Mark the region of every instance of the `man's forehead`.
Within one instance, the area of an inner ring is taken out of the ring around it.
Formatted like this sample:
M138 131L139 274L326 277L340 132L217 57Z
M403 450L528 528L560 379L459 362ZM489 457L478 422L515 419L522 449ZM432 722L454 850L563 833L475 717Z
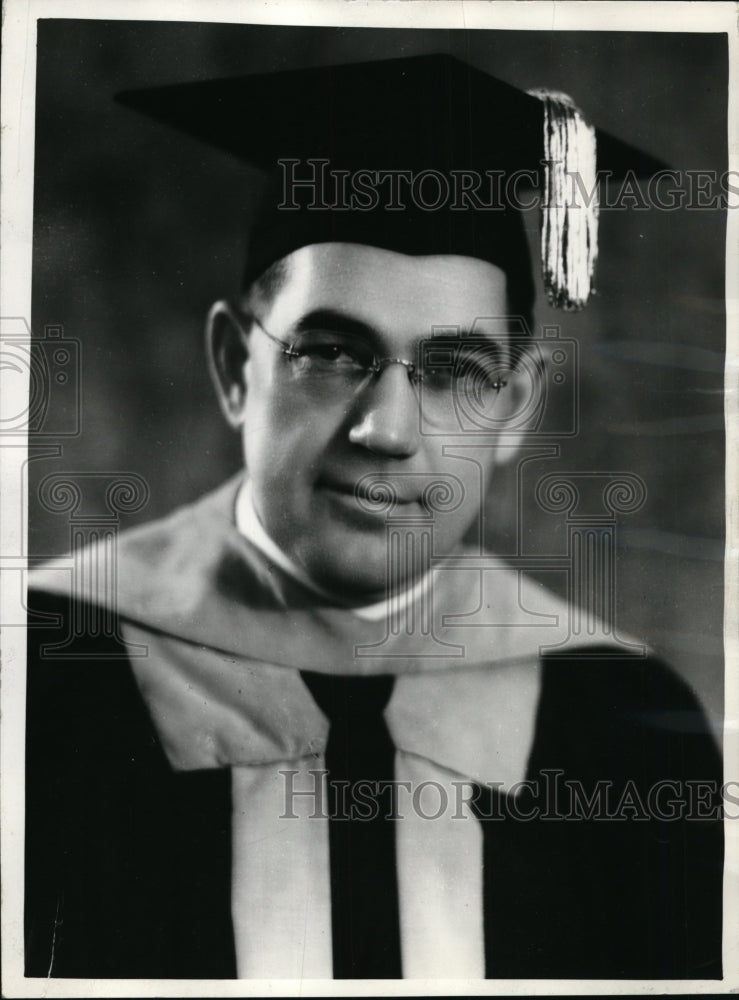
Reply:
M346 313L379 331L407 326L428 335L431 327L459 326L468 329L481 317L502 316L506 314L506 275L497 266L475 258L452 255L415 256L361 244L325 243L301 248L285 259L284 279L269 305L268 319L284 329L300 321L306 314L320 309Z

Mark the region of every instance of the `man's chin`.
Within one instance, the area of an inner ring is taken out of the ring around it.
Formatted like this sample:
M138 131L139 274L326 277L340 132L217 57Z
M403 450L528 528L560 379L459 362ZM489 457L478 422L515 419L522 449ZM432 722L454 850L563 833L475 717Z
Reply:
M353 557L349 556L344 553L336 553L335 558L330 558L330 553L323 553L321 559L316 561L309 571L311 578L323 589L334 595L338 604L355 607L362 607L384 599L395 590L403 591L418 581L414 576L389 572L389 562L383 545L382 553L374 556L366 551Z

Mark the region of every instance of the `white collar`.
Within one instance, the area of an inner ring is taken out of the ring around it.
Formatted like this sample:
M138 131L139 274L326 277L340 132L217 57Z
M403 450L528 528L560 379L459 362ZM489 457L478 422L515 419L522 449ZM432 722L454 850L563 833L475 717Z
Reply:
M334 605L340 603L333 594L314 582L304 570L286 555L267 533L260 521L254 506L250 478L245 477L237 493L235 505L235 521L238 532L287 575L314 593ZM369 605L347 608L351 613L364 620L377 621L390 614L390 600L385 598ZM412 602L418 599L429 587L432 575L430 572L405 592L405 602ZM395 603L400 598L396 594Z

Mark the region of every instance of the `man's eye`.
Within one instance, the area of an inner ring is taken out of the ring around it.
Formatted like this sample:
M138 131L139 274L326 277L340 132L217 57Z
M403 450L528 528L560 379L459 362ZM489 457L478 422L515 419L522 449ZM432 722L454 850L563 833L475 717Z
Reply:
M336 344L306 345L300 351L302 356L312 357L329 362L339 361L344 357L349 357L341 346Z
M474 343L462 345L432 342L424 346L421 379L427 388L443 391L448 390L478 393L495 384L501 372L500 352L497 345L487 342L478 344Z
M458 375L464 375L470 373L475 376L484 377L498 370L500 366L500 356L497 348L486 348L473 351L460 351L455 360L455 368Z
M464 356L455 358L450 364L441 366L427 365L423 371L422 378L427 387L440 389L468 387L477 391L493 384L500 373L500 365L491 357L478 357Z
M429 388L436 388L443 389L451 386L455 380L455 375L453 367L438 367L428 366L423 369L422 376L423 383Z
M460 381L465 381L477 386L483 387L488 383L494 382L500 370L498 366L473 360L457 366L454 375L455 380Z
M367 359L360 347L341 337L328 333L317 332L301 336L292 346L292 355L301 369L321 372L361 370L371 362L371 358Z

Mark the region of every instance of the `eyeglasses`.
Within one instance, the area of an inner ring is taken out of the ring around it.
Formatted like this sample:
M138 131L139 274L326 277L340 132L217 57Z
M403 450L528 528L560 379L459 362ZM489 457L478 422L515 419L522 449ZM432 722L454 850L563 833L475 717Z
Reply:
M244 320L252 323L277 346L289 364L285 374L289 382L307 395L320 399L348 400L363 390L389 366L397 364L405 368L409 381L416 391L424 418L437 426L458 426L460 410L468 412L471 405L481 417L491 410L500 391L508 382L503 376L511 368L503 363L500 346L493 340L483 337L434 337L419 342L416 361L393 357L378 358L368 343L351 333L317 328L302 331L288 342L269 332L255 315L243 315ZM246 332L235 310L228 308L228 313L245 336Z

